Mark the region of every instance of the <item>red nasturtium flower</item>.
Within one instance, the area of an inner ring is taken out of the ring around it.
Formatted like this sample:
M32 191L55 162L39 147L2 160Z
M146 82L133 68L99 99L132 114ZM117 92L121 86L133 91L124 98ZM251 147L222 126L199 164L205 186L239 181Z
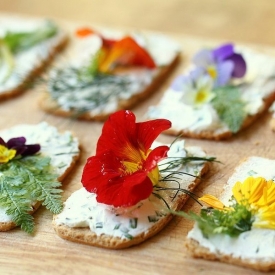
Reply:
M154 149L150 149L153 142L161 132L171 127L171 121L164 119L158 119L144 122L136 123L135 115L130 111L123 111L117 112L110 116L103 127L102 132L97 144L96 155L89 158L88 159L83 171L82 182L87 191L97 194L97 201L108 205L112 205L116 207L127 207L132 206L140 201L149 197L153 190L153 186L159 181L159 172L157 164L161 159L167 157L169 146L160 146Z

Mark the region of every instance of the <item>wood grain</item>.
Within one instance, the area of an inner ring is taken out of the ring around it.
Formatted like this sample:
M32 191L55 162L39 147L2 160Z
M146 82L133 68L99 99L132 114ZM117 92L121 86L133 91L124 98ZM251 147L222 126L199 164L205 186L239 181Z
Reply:
M203 274L250 274L254 275L262 273L230 265L190 258L184 249L183 244L186 234L192 227L192 222L176 216L165 229L156 236L142 244L125 250L112 251L69 242L58 237L51 226L52 215L42 207L35 213L36 231L32 237L18 229L0 234L1 249L0 254L0 274L7 274ZM101 132L102 123L71 120L46 114L38 108L37 103L44 86L37 86L18 97L0 103L0 129L23 123L38 123L44 120L61 130L72 130L79 139L82 146L82 154L77 166L63 183L63 196L64 200L75 190L79 189L82 170L88 156L94 155L97 140ZM246 130L227 141L220 142L201 140L187 139L187 144L201 146L209 155L217 157L223 164L213 164L211 172L205 177L202 183L196 190L197 195L208 192L218 195L221 191L223 185L231 174L234 168L243 158L252 155L275 159L274 142L275 133L271 131L269 124L271 114L265 113L263 117ZM181 44L184 51L184 58L181 64L159 90L156 94L133 110L139 121L143 121L143 116L149 106L157 103L174 76L181 72L188 62L188 58L202 46L215 43L210 39L192 37L179 32L180 28L171 30L162 29L178 33L173 35ZM27 11L27 7L22 5L32 1L13 1L13 3L22 3L18 6L0 3L0 9L7 11ZM272 39L262 33L263 39L254 39L244 33L238 36L238 41L255 42L271 44ZM233 4L229 4L225 1L208 1L212 3L221 2L235 10L238 4L240 8L250 1L232 1ZM198 206L190 198L183 210L188 211L198 211ZM228 36L220 31L219 35L208 36L223 42L234 35L230 31ZM42 7L36 7L29 5L29 12L35 15L44 15ZM71 19L89 20L82 5L83 19L78 11L78 18ZM173 137L161 135L160 141L167 142L173 141ZM124 21L142 26L142 19L138 18L140 23L134 22L134 17ZM272 1L262 1L262 9L268 10L266 6ZM181 1L173 0L175 12ZM165 13L157 19L151 27L165 17ZM215 25L223 24L220 14ZM172 6L166 1L166 9L171 12ZM57 15L57 9L52 9L56 16L61 16L61 10ZM237 22L233 22L236 32L241 32L237 27ZM254 6L254 13L257 7L257 1L251 1ZM186 7L190 10L195 7L195 3ZM138 1L132 1L140 8ZM49 3L54 1L45 1L44 6ZM80 5L88 1L78 1ZM213 10L217 13L217 7L213 6ZM70 17L73 14L69 12L66 16ZM265 22L269 23L271 19L267 18ZM245 13L244 17L253 16ZM156 25L160 30L163 25ZM122 4L126 1L118 1ZM165 9L164 3L161 7ZM97 7L101 6L97 2ZM274 12L270 8L270 13ZM270 50L275 54L275 50Z

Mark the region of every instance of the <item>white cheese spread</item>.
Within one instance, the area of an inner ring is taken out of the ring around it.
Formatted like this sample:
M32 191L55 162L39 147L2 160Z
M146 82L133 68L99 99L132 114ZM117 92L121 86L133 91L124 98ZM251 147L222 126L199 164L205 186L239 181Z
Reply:
M116 111L124 100L130 100L133 96L142 92L150 85L161 66L169 65L180 51L180 47L178 43L171 39L161 34L155 33L142 34L138 32L134 32L127 34L120 32L120 33L113 31L113 37L111 30L100 29L99 31L103 36L109 39L120 39L126 35L130 35L143 47L148 50L157 65L157 69L136 69L130 73L126 71L116 78L104 79L98 82L90 80L88 85L79 85L79 76L73 77L72 74L67 76L64 85L60 79L65 77L56 76L58 68L65 71L69 68L81 68L89 66L93 57L98 51L102 44L102 40L99 35L95 34L80 38L72 38L70 45L65 53L65 57L51 73L48 88L52 98L56 101L60 108L66 111L89 112L91 116L102 114L107 114Z
M24 124L15 126L9 129L3 130L0 131L0 136L7 142L11 138L20 137L22 136L26 138L26 144L33 144L37 143L41 145L40 153L51 158L51 164L54 169L54 173L58 175L64 174L66 170L70 167L73 158L79 154L79 144L77 139L73 137L71 133L67 131L63 133L59 133L55 127L51 126L45 122L35 125ZM0 207L0 222L7 222L13 220L5 213L5 209Z
M204 237L201 231L195 223L194 228L189 232L187 237L198 241L200 245L210 250L210 252L217 254L222 254L237 258L241 258L251 262L259 260L264 261L275 261L275 230L267 229L252 228L251 230L240 234L238 237L234 238L224 234L216 234L212 235L207 238ZM251 157L239 166L235 171L235 172L229 180L221 197L221 199L227 206L232 194L232 188L237 181L244 181L248 176L263 177L267 180L275 179L275 160L271 160L258 157Z
M205 130L213 131L217 134L229 131L229 128L222 122L220 120L216 111L209 102L200 108L185 104L181 99L182 93L169 88L164 94L158 105L149 107L146 117L150 119L162 118L165 117L171 121L174 129L179 131L181 130L195 132L199 132ZM275 58L261 53L259 53L247 48L240 47L236 50L243 55L247 65L247 70L245 78L242 81L243 83L240 88L245 105L245 110L248 115L253 115L264 109L264 98L265 98L275 91Z
M166 207L161 200L152 195L147 199L130 208L117 208L96 202L96 196L94 193L90 193L84 188L82 188L72 194L65 203L63 211L57 215L55 222L58 224L62 224L71 227L88 227L98 235L105 234L122 238L132 238L143 232L147 232L158 221L167 215ZM198 147L192 147L184 148L184 142L175 142L168 153L169 160L163 160L159 165L162 169L166 163L174 157L184 157L186 154L204 157L205 153ZM194 175L199 175L203 166L202 162L196 163L192 162L182 167L177 167L176 170L183 172L187 172ZM182 188L188 189L189 184L194 181L194 177L187 175L177 175L181 189ZM161 195L166 199L169 205L173 207L173 203L170 196L175 192L162 191ZM170 187L178 187L178 185L171 181L165 181L165 186ZM156 143L155 146L160 144Z

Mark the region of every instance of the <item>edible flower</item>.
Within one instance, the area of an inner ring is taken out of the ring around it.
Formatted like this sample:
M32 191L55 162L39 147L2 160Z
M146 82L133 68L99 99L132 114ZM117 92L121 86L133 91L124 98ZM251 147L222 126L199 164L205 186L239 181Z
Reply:
M6 163L17 156L22 156L22 157L35 154L40 150L40 146L41 145L37 144L26 145L26 138L24 137L18 137L9 139L6 143L0 136L0 163Z
M76 35L79 37L85 37L90 35L95 34L100 36L102 40L102 47L100 50L101 54L100 63L99 61L98 71L102 73L112 73L117 67L124 66L138 66L145 67L151 69L155 69L156 65L153 59L147 51L142 47L130 36L126 36L119 40L107 39L97 32L88 28L85 28L77 30Z
M225 44L219 47L212 50L208 49L204 49L200 51L193 57L193 61L196 66L204 68L205 70L214 81L214 87L220 87L228 84L231 78L240 78L244 76L246 71L246 63L242 55L234 52L234 45L230 43L229 44Z
M255 177L248 177L242 182L236 182L232 189L233 194L232 198L233 204L244 206L251 214L251 218L253 227L271 229L275 229L275 182L272 180L267 180L261 177L253 178ZM226 211L227 215L234 216L236 212L235 209L236 207L230 209L229 207L221 207L223 203L213 196L209 195L205 195L199 199L199 200L204 202L213 208L222 211Z
M199 106L205 104L209 102L214 98L215 94L212 92L213 88L213 79L207 74L205 74L203 68L195 68L194 70L190 71L188 75L181 75L176 78L172 84L172 89L176 91L182 92L182 96L181 99L184 103L188 105Z
M171 122L165 119L159 119L143 122L136 122L136 117L131 111L123 110L112 114L103 126L102 133L98 141L96 151L96 155L88 158L83 170L82 183L87 191L95 193L98 202L117 207L129 207L134 205L150 196L153 190L153 186L157 184L160 176L157 163L168 155L169 146L161 146L151 149L151 145L161 132L171 127Z

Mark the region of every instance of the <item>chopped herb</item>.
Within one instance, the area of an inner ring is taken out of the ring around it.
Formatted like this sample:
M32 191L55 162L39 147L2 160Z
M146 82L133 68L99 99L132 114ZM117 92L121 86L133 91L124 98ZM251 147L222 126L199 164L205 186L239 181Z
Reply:
M148 217L148 221L152 223L154 223L158 221L159 220L156 215L149 215Z
M253 170L250 170L248 173L249 176L252 176L257 174L258 173Z
M115 225L114 230L116 230L120 228L121 224L120 222L119 224Z
M127 233L131 230L127 229L129 228L124 227L120 228L120 231L124 233Z
M129 239L132 240L133 238L133 236L127 233L124 233L124 236Z
M137 228L138 220L138 218L132 218L129 220L129 224L130 228L134 228L133 229Z
M97 222L96 224L96 228L103 228L103 223L101 222Z

